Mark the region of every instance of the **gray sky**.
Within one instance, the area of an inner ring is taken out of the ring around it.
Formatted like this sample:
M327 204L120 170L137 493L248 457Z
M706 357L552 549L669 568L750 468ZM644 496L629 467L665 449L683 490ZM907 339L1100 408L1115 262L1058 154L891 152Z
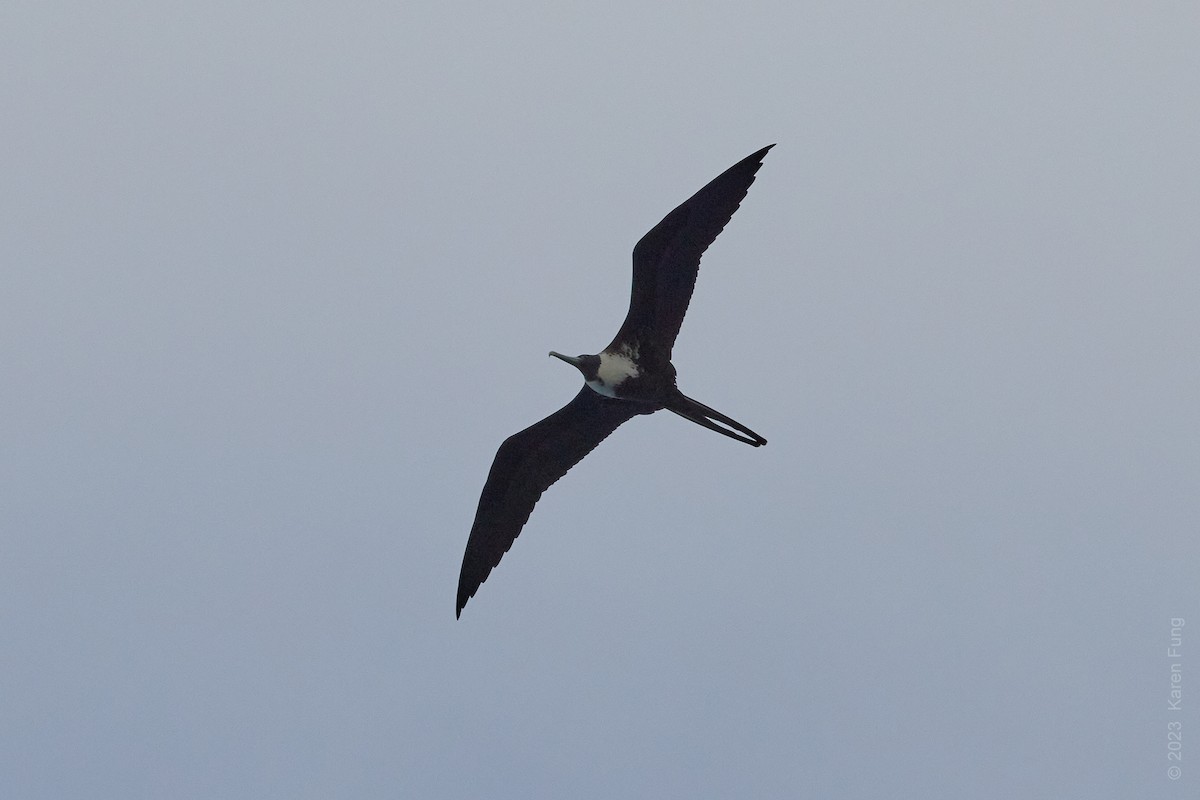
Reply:
M0 18L0 796L15 798L459 798L463 797L1194 798L1200 790L1200 425L1200 13L1194 3L766 3L7 3ZM481 485L499 441L568 401L580 376L545 352L596 352L625 315L632 244L668 211L737 159L776 141L746 202L708 255L675 354L683 390L761 432L771 444L753 450L664 413L630 421L543 498L521 538L456 623L453 608L458 568ZM1182 663L1183 711L1169 713L1170 665ZM1168 723L1183 722L1182 762L1168 761ZM1172 617L1184 618L1182 658L1167 657Z

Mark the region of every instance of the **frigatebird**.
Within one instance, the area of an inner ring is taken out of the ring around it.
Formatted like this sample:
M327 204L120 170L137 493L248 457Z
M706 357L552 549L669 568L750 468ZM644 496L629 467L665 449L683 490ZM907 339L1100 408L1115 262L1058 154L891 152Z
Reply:
M583 374L585 384L567 406L503 441L497 453L482 492L464 555L458 586L456 618L517 538L541 495L621 424L638 415L666 409L700 425L757 448L767 440L736 421L682 394L676 386L676 371L671 361L672 349L691 298L702 255L724 228L745 197L771 144L739 161L675 209L639 240L633 251L633 279L630 305L625 320L612 342L600 354L571 357L552 351L548 354L573 365Z

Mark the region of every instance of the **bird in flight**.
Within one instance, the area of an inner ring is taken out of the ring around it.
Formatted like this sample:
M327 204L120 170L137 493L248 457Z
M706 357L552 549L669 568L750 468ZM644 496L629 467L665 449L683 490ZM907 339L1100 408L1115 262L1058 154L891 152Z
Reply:
M631 300L627 315L614 340L599 354L570 357L551 351L549 355L571 364L581 372L586 383L568 404L539 422L507 438L499 448L482 492L462 563L457 594L456 617L513 544L542 494L619 426L634 416L666 409L700 425L757 448L767 440L740 423L682 394L676 386L676 371L671 362L672 349L693 292L701 257L732 217L746 195L771 144L734 164L661 220L634 246Z

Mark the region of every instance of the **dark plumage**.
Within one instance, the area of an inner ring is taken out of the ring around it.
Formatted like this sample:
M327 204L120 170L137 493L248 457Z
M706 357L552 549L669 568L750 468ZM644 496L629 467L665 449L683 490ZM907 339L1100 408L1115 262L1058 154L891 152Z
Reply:
M578 367L586 383L572 401L555 413L507 439L499 448L481 495L460 572L456 610L457 616L514 542L542 493L624 422L637 415L665 409L725 435L756 447L766 443L765 439L734 420L682 394L675 385L676 371L669 359L691 297L701 257L740 206L771 144L735 164L666 216L638 242L633 251L633 282L629 311L613 342L600 354L569 357L551 351L551 355Z

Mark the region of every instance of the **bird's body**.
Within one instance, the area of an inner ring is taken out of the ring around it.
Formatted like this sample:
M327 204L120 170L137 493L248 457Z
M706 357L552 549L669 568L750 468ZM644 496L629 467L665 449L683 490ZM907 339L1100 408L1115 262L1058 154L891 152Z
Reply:
M596 377L585 381L585 384L601 395L614 398L620 397L618 388L640 377L642 371L637 362L638 353L635 348L624 347L615 352L604 352L600 354Z
M550 355L573 365L583 374L585 385L571 402L547 418L508 438L500 447L485 484L465 552L458 588L457 615L511 546L543 492L621 424L635 416L665 409L722 434L757 447L767 440L732 419L682 394L676 386L676 371L671 361L672 349L692 294L701 256L736 211L771 144L732 166L669 214L639 241L634 250L633 286L630 307L625 320L612 343L599 354L570 357L551 351Z

